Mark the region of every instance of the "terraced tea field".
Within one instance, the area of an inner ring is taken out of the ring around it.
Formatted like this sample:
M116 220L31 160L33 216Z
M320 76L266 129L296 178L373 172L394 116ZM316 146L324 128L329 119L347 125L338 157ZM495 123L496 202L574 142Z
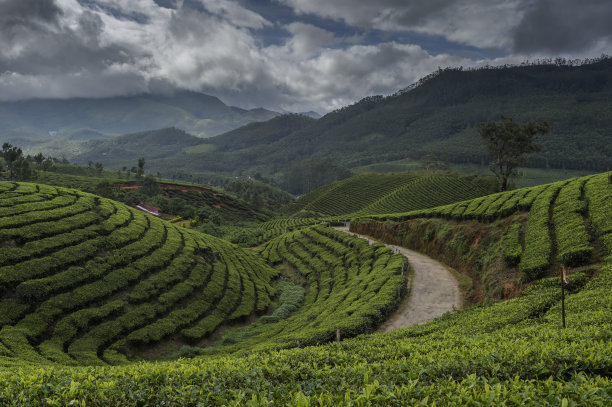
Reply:
M593 263L596 259L596 254L612 250L612 187L609 182L608 175L604 173L561 181L550 184L494 194L472 200L459 202L430 209L420 210L399 214L372 216L373 220L402 222L423 218L441 218L459 222L474 220L487 223L519 213L528 211L529 215L526 223L516 223L509 228L504 237L504 260L508 266L517 265L527 278L532 280L547 273L551 265L560 263L570 267L577 267ZM366 233L367 225L355 230Z
M255 229L259 242L266 242L274 238L286 233L313 225L328 225L333 226L340 225L344 225L344 221L332 218L326 218L322 219L318 218L281 218L272 220L262 223Z
M285 208L285 213L294 213L302 210L311 211L325 215L334 216L342 215L346 217L388 213L394 213L427 208L482 196L488 193L485 186L472 177L462 177L443 173L437 174L426 174L408 173L374 174L360 175L322 187L300 198Z
M119 363L127 361L123 355L136 348L150 347L166 340L182 343L197 343L212 333L224 322L243 319L266 310L275 292L270 282L278 273L251 251L241 250L221 240L178 227L115 202L76 190L26 183L0 182L0 354L38 363L89 364Z
M0 182L0 317L0 405L177 405L301 405L517 405L608 406L612 398L612 219L612 190L607 173L547 185L495 194L439 207L391 215L375 215L350 223L358 232L391 233L399 241L414 231L420 221L434 220L446 236L465 226L498 228L499 242L486 242L490 237L477 233L474 241L451 240L451 246L475 249L489 244L510 268L520 269L526 278L525 289L513 299L451 312L431 322L388 333L362 335L381 322L399 301L406 286L406 267L401 256L378 244L369 246L365 241L305 219L274 221L265 228L283 230L256 251L239 249L220 240L177 227L102 198L74 190L23 183ZM126 358L138 350L160 347L173 341L198 345L221 324L270 309L275 296L273 285L279 270L305 288L292 311L279 304L275 311L249 326L226 331L220 343L208 349L218 354L169 362L128 363ZM561 328L560 277L540 278L557 269L560 261L568 265L570 282L565 287L567 328ZM343 336L341 343L324 344L334 339L338 327ZM419 239L432 239L427 228Z
M406 275L408 268L405 258L382 245L370 246L363 240L324 226L314 226L285 234L270 241L263 248L260 254L272 264L288 263L307 283L308 290L301 308L295 313L266 332L241 346L249 349L294 346L298 340L301 345L322 343L335 338L336 330L340 329L342 336L351 336L372 331L398 306L406 289ZM252 346L256 342L260 344Z
M610 340L612 304L612 262L608 261L594 277L578 273L572 274L566 294L567 328L560 328L560 294L558 278L546 279L534 284L519 297L486 307L476 307L449 314L432 322L389 333L363 336L333 344L288 350L257 352L241 356L206 357L161 363L142 363L113 367L22 366L0 371L0 403L7 406L28 405L65 405L81 403L90 406L127 405L221 406L316 405L427 405L534 406L538 405L573 406L609 406L612 395L612 344Z

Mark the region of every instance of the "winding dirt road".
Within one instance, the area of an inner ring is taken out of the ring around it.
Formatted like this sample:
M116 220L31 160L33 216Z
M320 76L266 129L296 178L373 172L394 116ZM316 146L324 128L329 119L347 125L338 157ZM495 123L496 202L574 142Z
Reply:
M378 332L385 332L403 328L428 321L444 314L445 312L460 308L461 304L461 295L457 281L444 265L420 253L396 245L386 245L407 257L414 271L409 294L404 299L396 311L379 327ZM337 230L367 239L371 244L374 240L368 237L350 232L347 227L336 227Z

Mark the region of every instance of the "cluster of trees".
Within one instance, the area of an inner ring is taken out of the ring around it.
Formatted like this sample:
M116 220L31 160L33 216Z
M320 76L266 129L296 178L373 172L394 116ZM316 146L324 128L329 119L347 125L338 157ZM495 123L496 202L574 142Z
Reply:
M101 176L104 167L102 163L100 162L95 162L95 170L96 175ZM94 169L94 163L91 161L89 161L88 163L88 167L91 171L92 170Z
M421 78L416 82L401 90L392 95L391 97L399 96L423 85L429 81L445 72L461 72L465 69L466 71L499 70L504 70L512 68L530 66L565 66L572 67L593 64L604 61L609 60L610 56L603 53L600 57L580 59L568 59L560 57L554 58L546 58L531 60L526 60L518 64L507 64L492 66L487 64L480 67L468 67L464 68L463 66L441 68Z
M34 156L29 155L24 156L22 149L7 142L2 144L2 157L4 160L9 179L23 181L33 179L36 175L35 168L41 170L48 171L52 169L54 164L58 160L50 156L46 157L41 153ZM0 163L0 172L5 170Z
M434 170L448 170L450 165L446 161L439 159L436 155L432 154L426 154L421 160L421 168L427 171Z
M352 174L350 170L328 159L311 158L289 168L285 176L283 188L294 194L299 195L305 194L330 183L350 177Z
M255 173L253 176L246 179L242 178L235 178L223 185L224 189L236 195L242 199L250 203L258 210L276 210L280 207L291 202L293 200L290 194L266 183L267 181L262 177L260 173Z

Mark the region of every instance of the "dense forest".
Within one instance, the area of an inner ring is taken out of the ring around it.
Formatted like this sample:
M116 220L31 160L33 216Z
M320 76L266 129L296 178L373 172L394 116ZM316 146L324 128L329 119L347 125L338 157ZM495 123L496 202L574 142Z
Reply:
M151 161L151 166L164 173L180 168L193 173L219 172L235 175L251 175L257 173L284 186L293 170L307 159L328 160L338 166L348 168L406 158L421 159L429 154L434 154L446 162L487 164L489 156L475 128L478 123L490 120L499 121L501 116L510 117L517 122L546 121L550 126L550 133L538 140L543 151L529 155L530 165L543 168L586 169L600 172L612 166L612 154L608 142L612 127L612 118L609 114L609 101L612 96L612 58L603 58L578 64L573 61L546 61L539 63L470 70L458 68L438 70L415 85L388 97L376 96L368 97L354 104L332 112L317 120L298 115L278 117L267 122L253 124L203 141L197 147L185 148L173 155ZM308 193L308 189L293 187L295 191ZM339 177L346 176L338 171Z

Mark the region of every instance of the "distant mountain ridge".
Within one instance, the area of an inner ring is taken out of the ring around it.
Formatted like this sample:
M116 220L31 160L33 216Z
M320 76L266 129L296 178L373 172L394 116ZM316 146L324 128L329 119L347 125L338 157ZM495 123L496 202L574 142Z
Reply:
M260 173L264 176L277 179L293 165L312 158L327 159L348 168L406 158L418 159L432 153L449 162L485 164L489 161L488 154L475 128L478 123L489 120L499 121L501 116L512 117L516 122L547 121L552 131L540 140L544 152L530 155L531 166L575 169L606 170L612 167L612 150L609 145L612 135L612 59L603 58L592 63L581 65L552 64L515 66L475 70L445 69L431 75L417 86L388 97L373 96L328 114L317 120L305 120L296 115L247 126L203 141L200 150L188 156L169 157L158 163L161 170L181 168L192 172Z
M102 137L170 127L177 127L199 137L210 137L245 125L251 122L269 120L279 114L262 108L247 110L226 105L216 97L191 91L178 91L168 95L145 94L107 98L35 99L20 101L0 102L0 130L8 141L16 139L44 139L50 136L78 140Z

